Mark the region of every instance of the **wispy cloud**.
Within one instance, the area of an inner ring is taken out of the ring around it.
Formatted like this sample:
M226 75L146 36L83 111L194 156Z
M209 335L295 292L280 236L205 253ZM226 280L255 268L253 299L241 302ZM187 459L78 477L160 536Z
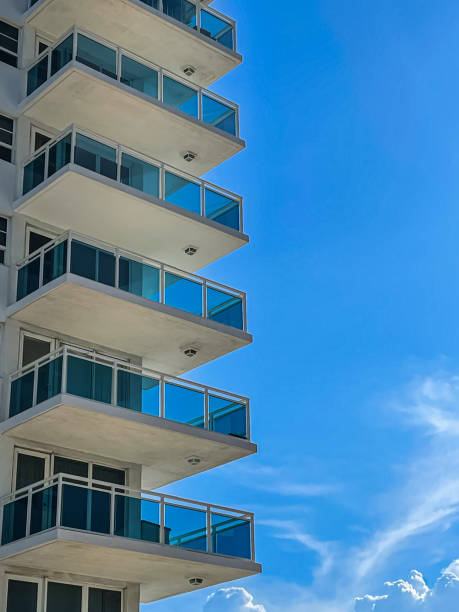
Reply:
M239 587L220 588L208 597L204 607L204 612L266 612L265 606L254 603L254 598L246 589Z

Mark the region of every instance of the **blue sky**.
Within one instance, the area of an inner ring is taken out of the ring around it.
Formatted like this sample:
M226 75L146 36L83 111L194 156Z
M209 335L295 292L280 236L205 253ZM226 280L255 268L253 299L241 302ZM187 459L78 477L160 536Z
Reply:
M145 611L264 612L337 612L373 610L458 610L459 603L459 443L459 78L459 5L455 1L389 0L373 3L363 0L292 0L288 3L218 0L214 6L238 20L239 47L246 61L212 88L241 105L241 131L248 149L209 174L210 179L244 195L246 228L252 244L203 271L207 276L249 292L249 328L255 335L254 345L189 374L193 379L252 397L253 437L260 447L259 455L166 488L167 492L257 512L257 549L264 575L227 586L230 591L207 590L145 607Z

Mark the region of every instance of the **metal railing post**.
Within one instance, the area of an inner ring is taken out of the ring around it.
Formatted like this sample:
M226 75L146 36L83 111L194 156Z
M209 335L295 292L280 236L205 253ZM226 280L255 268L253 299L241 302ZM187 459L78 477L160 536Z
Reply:
M34 371L33 389L33 393L32 406L35 406L37 403L38 380L38 370L39 370L38 366L38 362L36 362L34 366L33 373Z
M211 510L211 506L207 504L206 509L206 519L207 541L207 552L209 553L213 552L212 547L212 531Z
M116 502L115 494L115 490L113 486L111 487L110 500L110 535L113 536L115 535L115 500Z
M26 524L26 537L30 535L31 519L31 515L32 493L32 489L30 488L27 495L27 503Z
M161 545L166 543L165 538L165 500L163 495L161 495L160 498L160 541Z
M159 414L161 418L165 418L165 385L166 383L164 377L165 376L161 376L160 381L160 410Z
M58 475L57 484L57 499L56 522L56 527L61 527L62 509L62 503L63 499L62 490L63 485L62 480L62 475L60 474Z
M113 406L117 406L117 398L118 376L118 366L116 362L112 368L112 389L111 402Z
M67 385L68 363L68 350L66 346L64 346L62 353L62 370L61 393L65 394L67 390Z
M210 430L209 408L209 392L207 388L205 389L204 398L204 422L205 428L206 430Z
M208 314L207 310L208 306L207 301L207 283L205 279L202 286L203 292L203 305L202 303L203 308L202 317L207 319Z

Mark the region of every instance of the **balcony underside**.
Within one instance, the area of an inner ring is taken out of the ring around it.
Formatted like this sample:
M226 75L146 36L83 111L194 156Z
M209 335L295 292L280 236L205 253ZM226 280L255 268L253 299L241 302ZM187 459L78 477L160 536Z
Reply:
M141 584L141 602L146 603L195 590L188 582L190 577L205 577L203 588L257 574L261 571L261 566L251 561L229 557L208 554L160 544L93 534L65 529L53 529L4 546L0 548L0 560L12 566L27 568L49 572L55 571L82 575L93 578L108 579Z
M242 60L241 56L226 48L175 20L169 18L163 14L149 10L149 6L130 0L105 0L103 4L89 0L79 0L73 3L66 0L45 0L33 10L27 20L27 24L55 39L75 25L88 30L152 62L162 65L172 72L182 74L185 67L192 64L198 71L189 79L202 86L206 87L240 64Z
M176 422L66 394L62 394L50 399L7 420L0 425L0 433L18 439L57 446L127 462L142 465L142 488L150 490L246 456L256 452L256 445L245 440L203 430ZM197 455L202 462L193 468L186 459Z
M198 176L217 166L243 149L245 145L243 141L173 109L139 92L76 62L72 62L25 100L22 112L32 120L60 131L64 130L71 124L80 124L84 127L134 150L161 160L165 163ZM185 161L183 157L188 150L198 155L191 163Z
M73 274L65 274L9 307L6 315L19 321L64 335L84 340L94 346L100 346L144 358L151 369L177 375L216 359L250 343L253 338L248 334L238 330L134 295ZM197 354L191 358L184 355L184 349L190 346L197 348Z
M71 229L75 231L161 261L167 261L170 265L192 273L248 243L248 236L181 208L152 197L78 166L70 165L15 203L17 212L64 230ZM190 245L198 247L197 253L191 257L185 254L184 248Z

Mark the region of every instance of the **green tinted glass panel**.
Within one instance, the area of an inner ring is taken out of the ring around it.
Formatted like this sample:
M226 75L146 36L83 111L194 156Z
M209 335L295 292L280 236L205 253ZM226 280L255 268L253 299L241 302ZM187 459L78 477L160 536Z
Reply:
M117 376L118 376L117 395L117 405L126 408L155 416L159 416L160 399L160 382L159 380L143 376L127 371L119 370Z
M61 392L62 388L62 357L59 357L39 367L38 371L37 392L37 404L55 396Z
M26 536L27 505L28 499L25 497L7 504L6 503L3 509L2 536L1 543L4 545L22 538Z
M34 372L33 370L14 380L11 384L10 397L9 416L12 417L32 407L33 402Z
M65 273L67 264L67 239L49 250L45 251L43 258L43 286Z
M16 299L19 300L28 295L39 288L40 258L35 259L18 270L17 289Z
M115 180L117 179L117 172L116 149L81 134L77 134L76 139L76 144L74 156L76 164L94 172Z
M77 61L112 78L116 78L116 51L106 46L101 44L96 41L81 34L78 34L77 51Z
M93 490L69 484L64 484L62 488L62 513L61 522L64 527L107 534L110 533L110 493L103 491Z
M52 51L51 56L51 76L57 72L64 66L72 60L73 54L73 33L61 43Z
M122 56L121 71L121 82L156 99L158 98L158 73L157 71L126 56Z
M47 80L48 76L48 55L43 58L28 71L27 76L27 95L29 95L39 87Z
M72 356L68 356L67 386L67 393L105 403L111 404L112 384L112 368L108 366Z
M194 28L196 25L196 5L186 0L163 0L163 10L165 14L173 18L190 27Z
M160 273L159 269L153 267L139 262L122 257L119 258L119 288L130 293L158 302L160 301L160 292L159 281Z
M139 190L147 194L155 197L159 197L159 169L158 167L123 152L121 166L121 182L124 184Z
M202 95L203 116L203 121L212 125L232 135L236 135L236 113L234 109L204 94Z
M71 243L71 262L70 271L74 274L114 287L115 283L115 268L116 262L114 254L99 248L74 240Z
M115 535L128 538L154 542L160 542L159 502L145 500L117 495L115 499Z
M25 195L44 181L45 177L45 153L42 154L35 158L24 167L23 176L23 194Z
M71 157L71 145L72 135L69 134L57 142L49 148L49 155L48 176L51 176L65 166L70 163Z
M30 528L31 534L38 533L56 526L57 506L57 493L58 487L56 484L41 491L36 492L32 494L31 509L31 524Z
M198 92L194 89L186 85L167 76L163 76L163 102L172 106L185 113L194 117L198 117Z

